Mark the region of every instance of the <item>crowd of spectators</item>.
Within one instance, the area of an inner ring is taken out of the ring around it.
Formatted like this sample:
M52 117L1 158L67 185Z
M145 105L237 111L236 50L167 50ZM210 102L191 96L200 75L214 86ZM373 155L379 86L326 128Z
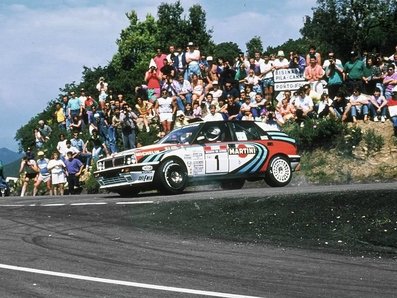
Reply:
M102 155L110 155L119 151L135 148L137 144L137 133L156 133L160 137L169 133L173 128L180 127L194 121L233 120L247 120L267 122L273 129L280 129L288 122L295 122L302 127L308 117L313 119L327 117L355 123L362 121L385 122L388 118L392 122L397 137L397 52L388 58L378 54L351 52L349 60L343 63L331 49L323 56L312 46L304 53L292 52L286 55L280 50L277 54L256 52L251 58L241 53L232 62L222 58L202 55L198 46L190 42L184 49L171 45L166 53L159 49L154 57L148 62L148 70L143 74L144 84L135 87L135 98L129 101L125 100L123 94L110 96L111 87L102 76L96 86L97 94L87 95L83 88L78 95L73 91L63 97L61 102L56 103L54 118L61 132L56 150L52 156L63 161L54 172L59 173L59 167L77 177ZM274 77L275 72L284 69L296 69L305 81L297 90L286 90L276 91ZM42 150L44 145L50 138L54 138L51 127L46 123L48 119L40 120L34 134L36 150ZM21 164L21 173L26 173L26 184L33 174L25 169L29 163L24 159ZM89 138L81 140L82 132L89 132ZM35 189L44 179L39 179L35 176ZM68 160L79 160L68 169ZM67 181L73 185L78 185L78 179ZM66 177L55 179L66 181ZM58 192L63 194L62 186ZM50 187L51 192L56 190Z

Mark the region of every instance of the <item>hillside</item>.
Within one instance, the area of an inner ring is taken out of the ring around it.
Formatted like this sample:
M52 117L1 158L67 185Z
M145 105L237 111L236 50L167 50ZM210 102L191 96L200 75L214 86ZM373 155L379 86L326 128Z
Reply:
M310 166L301 165L304 170L298 174L303 182L325 184L350 183L375 182L397 180L397 139L393 135L393 129L390 121L375 123L371 121L365 123L359 120L356 127L359 127L363 134L373 129L374 135L383 137L384 144L379 152L372 150L368 144L363 139L353 150L353 158L342 158L334 149L329 151L317 150L302 158L302 163L310 164ZM348 123L353 127L353 123Z
M2 164L6 165L17 160L22 157L22 154L12 151L7 148L0 148L0 160L4 163Z

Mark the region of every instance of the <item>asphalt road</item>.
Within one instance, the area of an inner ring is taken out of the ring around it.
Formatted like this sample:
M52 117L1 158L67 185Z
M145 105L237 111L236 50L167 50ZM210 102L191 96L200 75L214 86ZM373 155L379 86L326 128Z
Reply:
M116 195L90 195L59 197L14 197L0 199L0 297L397 297L397 264L395 260L354 257L304 250L218 241L193 237L187 238L182 236L148 232L134 228L126 221L116 216L137 203L151 204L161 200L217 199L222 197L237 198L279 194L367 189L397 189L397 183L380 184L325 186L296 186L279 189L263 188L248 188L238 191L198 190L173 197L162 197L154 193L145 194L133 199L121 198Z

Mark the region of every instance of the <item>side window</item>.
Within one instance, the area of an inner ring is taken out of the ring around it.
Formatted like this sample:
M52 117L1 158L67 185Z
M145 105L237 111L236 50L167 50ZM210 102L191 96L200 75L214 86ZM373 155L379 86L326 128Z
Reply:
M227 142L231 141L230 131L229 130L225 123L213 122L208 122L203 128L199 135L197 139L198 141L207 143L220 142Z
M252 125L253 123L246 122L242 121L243 122L237 122L233 123L235 134L238 141L242 141L259 140L260 138L260 133L257 128L256 125Z

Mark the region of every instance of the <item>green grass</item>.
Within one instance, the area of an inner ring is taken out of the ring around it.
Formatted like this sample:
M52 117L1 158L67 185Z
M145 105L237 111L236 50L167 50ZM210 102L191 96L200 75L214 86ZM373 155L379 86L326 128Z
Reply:
M241 242L261 243L292 247L313 248L327 249L356 255L360 254L386 256L394 257L397 252L397 195L395 191L368 191L337 194L333 193L325 194L294 195L286 197L270 197L261 199L253 198L168 202L151 205L131 207L128 212L128 222L134 226L153 231L157 231Z

